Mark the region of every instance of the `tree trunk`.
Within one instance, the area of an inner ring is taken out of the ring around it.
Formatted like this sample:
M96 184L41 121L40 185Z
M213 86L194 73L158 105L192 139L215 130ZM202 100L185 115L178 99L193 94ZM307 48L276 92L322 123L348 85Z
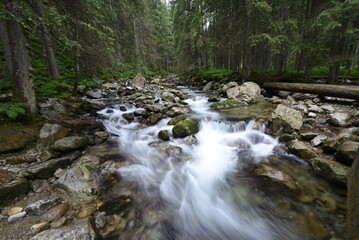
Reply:
M327 84L331 84L335 83L338 77L340 65L339 63L335 63L329 66L329 70L328 77L326 82Z
M140 60L140 56L139 41L138 36L136 23L136 19L133 20L134 39L135 57L136 73L138 74L142 73L141 68Z
M56 79L59 79L60 75L59 67L58 66L54 51L52 46L52 42L50 36L47 26L41 22L41 20L40 19L39 29L41 36L42 41L43 43L46 56L46 61L48 72L49 77ZM45 16L44 9L43 0L32 0L31 2L35 9L39 18L44 18Z
M242 77L243 81L245 81L250 77L251 71L251 65L252 59L251 52L250 37L251 33L252 17L252 0L248 0L246 1L247 7L247 12L246 25L245 34L244 45L243 64L243 73Z
M12 75L14 96L23 102L27 103L28 109L33 117L37 114L37 109L35 93L33 87L33 82L31 74L30 75L31 62L26 44L26 39L21 25L16 21L22 17L21 8L21 0L4 0L6 9L12 16L9 18L7 26L8 26L8 34L11 51L11 54L13 70Z
M0 20L0 39L3 47L5 58L6 61L9 74L10 75L12 74L13 70L11 56L11 52L7 30L5 24L3 23L1 17Z
M344 98L355 99L359 99L359 86L347 86L339 85L317 84L309 84L293 83L265 82L263 86L265 89L274 90L282 90L286 91L295 92L308 93L317 94L321 96L328 96Z
M348 184L347 207L347 219L346 223L347 231L347 239L350 240L359 240L359 157L357 157L353 164L349 173L348 180Z

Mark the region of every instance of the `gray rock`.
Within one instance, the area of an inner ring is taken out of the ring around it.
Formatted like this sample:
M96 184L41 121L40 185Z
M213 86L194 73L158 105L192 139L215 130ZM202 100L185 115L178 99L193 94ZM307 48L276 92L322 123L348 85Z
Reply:
M177 116L186 114L190 112L190 109L186 107L172 107L167 113L167 115L171 117L175 117Z
M98 131L94 133L95 137L95 143L97 144L101 143L107 139L109 135L107 132L103 131Z
M301 113L295 110L284 105L281 104L280 103L272 114L270 120L269 118L268 126L269 130L274 134L287 133L293 133L295 129L296 130L300 130L302 126L302 117Z
M48 120L57 120L61 118L64 113L66 113L66 102L63 100L55 98L48 98L46 102L40 103L39 102L40 111L41 115L45 117Z
M157 113L162 112L162 111L164 108L162 105L158 104L150 104L144 107L148 110L148 111Z
M1 172L0 181L1 181L0 188L0 205L3 205L8 203L12 200L20 196L28 191L30 185L28 180L24 178L16 179L9 182L7 178L10 177L5 174ZM5 181L2 180L5 180L1 178L6 177Z
M314 105L309 105L308 107L308 111L311 112L322 113L323 111L324 110L319 107L320 106Z
M326 138L328 139L324 140L323 147L323 151L328 154L331 154L336 152L343 143L345 140L346 139L340 136L335 136L337 137Z
M97 177L98 179L98 171L97 171L99 164L99 158L95 156L91 155L86 155L82 157L68 170L56 181L55 180L55 185L65 190L70 193L74 194L79 197L87 198L92 196L98 192Z
M312 118L316 118L317 116L315 113L311 112L309 112L308 115L308 117Z
M60 125L56 124L53 124L45 123L41 130L40 131L39 137L42 138L52 138L57 139L55 138L59 135L64 135L66 134L62 132L68 132L68 130Z
M55 198L43 200L38 201L27 206L24 211L26 211L28 215L32 216L37 215L35 216L39 216L43 214L53 207L57 205L61 202L61 199L58 197Z
M255 171L256 174L267 177L272 180L276 181L286 186L290 189L293 190L297 189L297 186L294 179L287 174L273 167L263 163L261 163L257 169Z
M135 87L140 88L144 87L146 83L146 79L141 75L140 74L136 76L132 81L132 87Z
M165 92L162 92L161 97L162 100L170 101L171 102L175 102L175 98L176 98L175 94L172 93L167 91L163 91Z
M72 163L74 159L76 159L79 155L78 151L77 153L72 154L71 156L67 156L59 158L49 160L32 166L28 168L28 172L32 174L33 177L40 179L46 179L53 176L53 175L57 169L66 167Z
M162 114L153 114L151 115L147 118L146 123L149 125L154 125L158 123L163 117Z
M245 82L240 86L228 89L226 93L228 98L233 99L240 101L242 101L248 103L254 103L259 101L259 98L261 91L260 87L255 83L251 82Z
M307 141L311 140L319 135L319 133L313 132L304 132L299 135L301 136L303 140L309 140Z
M74 225L59 228L57 229L52 229L46 230L32 237L30 240L79 240L77 239L86 240L94 240L96 236L96 235L88 219L78 221L73 224Z
M296 139L297 140L293 140L287 143L287 145L289 149L300 157L309 160L307 159L311 159L317 157L317 155L313 149L308 145Z
M213 82L209 82L203 87L202 91L209 91L213 86Z
M90 89L86 91L85 94L88 97L94 99L100 99L104 97L103 94L104 96L104 92L103 92L99 89L93 89L95 90Z
M321 145L324 141L324 140L328 138L327 136L323 135L319 135L317 136L311 140L311 142L312 146L316 146L314 147Z
M64 215L69 208L68 204L64 203L62 203L55 206L50 209L40 217L44 221L50 222L51 221L55 221L57 220Z
M106 107L106 103L105 103L102 101L94 99L88 99L84 100L91 106L91 108L98 110L104 109Z
M228 89L236 87L238 87L238 84L235 82L230 82L226 84L225 84L222 89L222 92L225 93L226 93Z
M358 154L359 142L347 141L345 141L338 149L338 151L334 154L336 160L345 164L346 165L351 166L355 158Z
M17 222L21 220L26 216L27 212L25 211L18 213L13 215L9 217L7 221L10 223L12 223Z
M321 107L325 112L332 113L335 111L334 107L331 105L322 105Z
M315 158L310 160L310 164L313 169L320 174L325 178L330 181L335 183L346 184L347 182L347 178L348 172L350 168L341 164L337 162L332 161L320 158Z
M71 151L82 148L86 146L87 146L89 141L87 137L71 136L73 137L68 137L57 140L54 144L54 150L62 152L66 152Z
M329 121L329 123L335 126L346 127L351 125L350 121L351 115L349 113L345 113L335 112L337 113L330 114Z

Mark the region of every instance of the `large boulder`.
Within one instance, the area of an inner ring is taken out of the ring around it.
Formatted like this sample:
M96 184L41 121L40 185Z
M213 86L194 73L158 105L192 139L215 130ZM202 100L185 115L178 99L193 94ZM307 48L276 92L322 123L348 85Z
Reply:
M347 178L348 172L350 168L341 164L337 162L324 159L320 158L315 158L310 160L310 164L313 169L318 173L328 180L335 183L343 184L347 184Z
M226 91L228 99L229 98L248 103L255 103L259 101L259 99L261 91L260 87L255 83L253 82L245 82L240 86L232 88L230 88Z
M225 93L226 93L228 89L236 87L238 87L238 84L235 82L230 82L226 84L225 84L222 89L222 92Z
M141 74L137 75L132 81L132 87L134 87L141 88L145 86L146 80Z
M92 196L98 192L98 186L97 182L99 170L99 163L100 165L99 157L92 155L86 155L82 157L68 170L55 182L55 185L65 190L69 193L76 195L77 197L88 198Z
M302 117L301 113L291 108L281 104L280 103L270 117L268 124L268 128L272 134L279 135L277 134L288 133L292 133L296 130L300 130L302 126Z
M86 137L74 136L70 136L72 137L61 138L63 139L57 140L54 144L54 150L62 152L67 152L82 148L88 145L89 141L90 140Z
M46 142L50 143L65 137L68 135L69 131L67 128L65 128L58 124L53 124L45 123L40 132L39 136L41 140L41 142Z
M334 156L337 161L349 166L352 164L355 158L358 154L359 142L347 141L340 146Z
M296 139L296 140L289 141L287 144L288 148L294 153L300 157L308 160L317 157L317 155L310 145L308 145L305 143Z
M179 122L175 124L172 130L173 136L176 138L183 138L190 135L197 133L199 130L199 120L195 119L187 119L185 120L179 121Z
M202 91L207 91L211 90L211 89L213 86L213 82L209 82L203 87Z

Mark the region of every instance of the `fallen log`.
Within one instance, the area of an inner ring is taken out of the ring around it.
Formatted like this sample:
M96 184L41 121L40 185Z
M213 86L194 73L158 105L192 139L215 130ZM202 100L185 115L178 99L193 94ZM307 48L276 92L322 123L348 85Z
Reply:
M307 93L316 94L320 96L329 96L334 97L354 99L359 100L359 86L338 85L318 84L291 83L277 82L265 82L263 87L268 90L281 90L285 91L294 92Z
M347 76L338 76L337 79L343 79L354 80L358 79L357 77ZM327 76L311 76L310 78L315 80L322 79L326 79L329 77Z

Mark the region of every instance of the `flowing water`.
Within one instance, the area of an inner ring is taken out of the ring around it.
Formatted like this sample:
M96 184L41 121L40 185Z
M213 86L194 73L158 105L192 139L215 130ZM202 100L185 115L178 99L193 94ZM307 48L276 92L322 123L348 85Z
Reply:
M185 89L189 97L186 101L192 110L190 117L201 119L200 130L194 138L172 139L168 142L160 141L157 136L160 130L171 130L172 126L166 124L170 119L163 119L156 126L144 127L139 123L128 123L122 115L139 109L127 105L127 111L120 111L118 106L102 110L98 113L105 117L104 125L118 143L119 150L128 163L117 170L121 179L117 191L126 192L130 188L136 188L136 195L134 196L135 208L142 212L137 223L128 223L125 229L130 239L221 239L259 240L316 239L309 234L304 234L303 231L311 231L311 225L315 224L302 216L317 214L318 202L326 200L304 200L298 204L298 199L308 197L308 191L323 194L323 186L318 184L316 179L311 180L314 184L294 196L285 186L254 175L254 169L261 163L273 164L290 175L298 177L297 182L302 182L314 177L308 171L308 166L301 160L284 152L283 147L276 139L264 133L264 125L256 124L254 120L247 122L232 122L224 118L222 114L210 110L206 95ZM326 216L328 226L333 223L331 217ZM330 200L338 195L330 195ZM339 233L342 226L338 225ZM341 201L340 196L336 200ZM337 207L332 211L337 211Z

